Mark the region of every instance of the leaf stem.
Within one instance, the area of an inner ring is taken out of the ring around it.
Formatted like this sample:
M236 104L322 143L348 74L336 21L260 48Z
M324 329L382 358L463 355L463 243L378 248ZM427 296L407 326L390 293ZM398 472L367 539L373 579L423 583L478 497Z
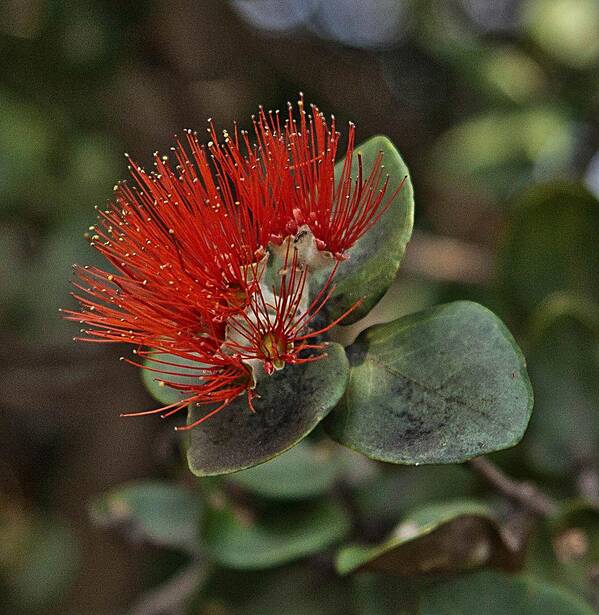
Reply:
M163 584L143 595L130 611L130 615L174 615L184 612L185 606L193 594L205 579L208 573L208 568L200 563L192 562L189 566L178 572Z
M523 508L537 515L547 517L555 515L558 510L558 504L548 495L544 493L535 485L529 482L523 482L517 481L508 476L490 460L484 457L477 457L468 462L469 466L489 484L502 494L517 503Z

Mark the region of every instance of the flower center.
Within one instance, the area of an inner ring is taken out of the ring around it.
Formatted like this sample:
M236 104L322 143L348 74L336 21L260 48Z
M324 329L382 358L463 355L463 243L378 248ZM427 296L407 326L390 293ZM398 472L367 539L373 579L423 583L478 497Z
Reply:
M283 368L285 364L283 357L290 349L289 343L283 338L269 331L261 340L259 348L264 358L266 371L270 373L274 369L279 370Z
M247 304L247 293L241 286L236 284L229 287L229 291L226 299L228 306L234 308L244 308Z

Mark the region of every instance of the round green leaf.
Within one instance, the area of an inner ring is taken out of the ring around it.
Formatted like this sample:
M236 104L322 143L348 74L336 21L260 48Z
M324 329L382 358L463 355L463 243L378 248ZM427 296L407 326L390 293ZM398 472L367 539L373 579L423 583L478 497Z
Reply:
M391 195L406 177L405 182L401 190L388 208L371 229L361 237L348 252L349 258L340 264L335 279L335 291L326 306L331 319L339 316L360 299L364 299L363 303L344 320L344 324L350 324L365 316L381 298L394 279L397 272L407 244L412 234L414 210L414 196L408 168L391 141L386 136L374 136L356 148L356 153L361 153L364 177L369 174L379 152L383 152L383 164L389 177L389 185L387 194ZM355 155L352 168L352 176L357 178L358 168L358 159ZM343 160L336 165L335 172L337 179L341 174Z
M530 373L535 386L537 408L528 432L526 451L530 460L538 470L556 475L564 475L575 471L577 467L595 459L599 440L599 421L596 414L599 403L599 308L584 310L586 303L567 300L565 296L559 295L551 298L540 307L533 319L534 341L530 351Z
M523 315L529 314L549 295L557 291L568 291L599 302L599 268L597 264L597 238L599 234L599 201L583 187L575 184L556 183L536 186L526 192L513 207L499 261L500 266L499 277L507 301L511 302L513 309Z
M489 564L503 567L510 565L514 555L509 545L502 539L501 530L488 507L478 502L466 500L457 500L421 508L410 515L399 525L388 539L376 546L351 545L340 550L336 562L338 573L345 574L363 569L394 573L405 577L436 573L451 573L468 570Z
M91 506L91 515L94 522L103 527L117 527L125 532L128 537L136 541L147 541L161 546L174 548L192 552L198 548L198 526L201 514L200 500L194 493L178 485L154 481L141 481L120 486L95 499Z
M192 384L198 381L198 370L205 366L201 363L165 353L156 353L150 358L145 358L143 364L150 369L142 369L141 374L143 383L150 394L162 404L167 405L180 401L186 397L185 393L181 391L162 384L161 380L165 379L176 384ZM166 375L154 370L177 372L176 376L171 374Z
M352 365L344 402L326 421L325 426L330 434L341 443L372 458L393 463L413 464L428 463L460 463L470 458L515 445L524 434L532 409L532 391L521 352L509 332L498 318L486 308L472 302L456 302L425 310L366 330L349 350Z
M268 462L230 475L229 480L244 489L261 496L273 499L293 500L313 497L322 494L331 488L342 469L340 461L336 458L331 447L324 444L312 444L304 440L297 445L283 454Z
M485 571L457 578L431 587L422 593L420 615L460 614L477 615L565 615L592 615L596 611L577 597L557 587L527 577L512 577L505 574L489 571Z
M210 511L207 515L203 533L203 543L211 557L223 566L241 569L258 569L271 567L318 552L339 541L348 533L350 526L349 519L344 509L332 502L323 501L307 503L287 504L283 507L274 507L262 511L259 517L255 519L226 508Z
M189 446L187 455L189 468L197 476L226 474L261 464L286 451L308 435L339 401L346 387L349 374L348 361L343 348L338 344L332 343L327 346L325 357L314 362L290 366L260 380L256 389L258 396L254 401L255 413L250 412L245 396L240 397L216 415L190 431ZM190 406L188 422L192 422L205 414L206 409Z

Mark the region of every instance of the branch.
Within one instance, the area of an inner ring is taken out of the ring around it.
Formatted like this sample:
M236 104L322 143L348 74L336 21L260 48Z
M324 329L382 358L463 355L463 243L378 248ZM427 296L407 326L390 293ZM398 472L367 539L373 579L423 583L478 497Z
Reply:
M206 567L194 561L190 566L177 573L160 586L146 593L130 610L130 615L178 615L183 612L188 600L196 589L200 586L207 574Z
M576 478L576 484L578 493L584 498L595 504L599 504L599 473L593 465L589 464L581 466Z
M531 483L516 481L503 473L496 465L486 458L482 457L478 457L468 462L471 468L500 493L517 503L523 508L537 515L544 516L551 516L557 513L558 509L558 505L551 497L544 493L535 485Z

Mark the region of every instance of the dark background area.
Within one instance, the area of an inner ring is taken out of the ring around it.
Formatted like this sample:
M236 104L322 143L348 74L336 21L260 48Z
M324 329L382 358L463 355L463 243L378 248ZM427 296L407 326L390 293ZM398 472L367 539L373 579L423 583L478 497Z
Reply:
M358 142L380 132L391 138L408 164L416 191L416 230L397 284L392 288L378 316L395 315L451 298L474 298L494 308L518 334L520 323L508 312L495 291L495 256L514 197L526 185L557 179L579 180L599 193L599 4L594 0L453 0L445 2L414 0L224 0L117 1L4 0L0 4L0 546L0 569L6 591L18 595L25 612L72 613L115 613L177 565L177 559L145 546L129 544L90 524L86 504L91 496L130 478L182 475L172 425L149 419L118 419L119 411L153 407L135 369L119 363L120 348L76 345L71 340L78 327L61 320L57 308L69 306L70 266L75 262L90 264L97 258L82 235L94 220L94 208L110 200L113 184L127 174L123 151L149 165L153 150L168 150L177 132L189 127L201 131L210 117L223 129L236 120L246 128L258 105L281 108L301 92L327 114L334 113L341 125L350 119L356 123Z

